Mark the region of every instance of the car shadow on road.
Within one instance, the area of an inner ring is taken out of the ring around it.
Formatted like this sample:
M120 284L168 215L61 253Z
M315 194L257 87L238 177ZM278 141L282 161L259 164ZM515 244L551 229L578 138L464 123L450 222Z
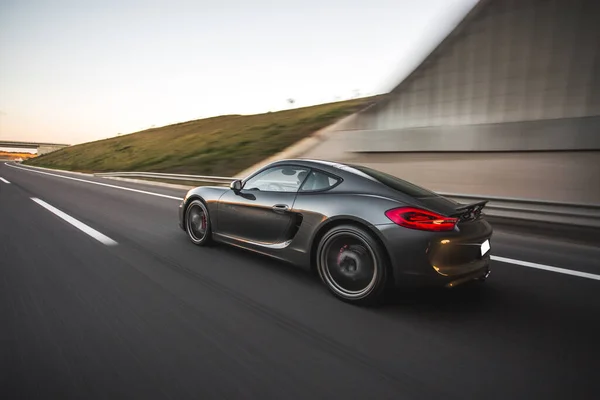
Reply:
M487 283L470 283L454 288L435 288L437 287L418 288L390 289L386 294L383 309L391 311L400 310L404 311L411 310L425 312L438 312L442 313L449 312L456 313L457 311L464 312L478 312L487 309L495 304L498 299L496 291Z
M251 250L220 243L216 243L207 250L221 254L221 252L244 262L252 261L252 268L260 268L281 276L292 277L306 283L312 282L321 283L316 273L313 273L309 270L279 259L255 252Z
M493 285L489 283L468 283L452 289L444 288L415 288L389 289L382 303L377 307L369 307L375 310L386 312L413 310L417 309L423 312L454 312L461 311L466 312L484 310L489 307L491 302L497 304L498 296L497 290L492 290ZM271 257L233 246L222 245L218 244L208 250L212 252L220 252L225 251L230 256L248 261L252 260L252 268L259 268L266 272L274 277L288 278L300 285L313 288L320 288L325 295L328 291L319 278L317 273ZM490 291L496 292L494 296Z

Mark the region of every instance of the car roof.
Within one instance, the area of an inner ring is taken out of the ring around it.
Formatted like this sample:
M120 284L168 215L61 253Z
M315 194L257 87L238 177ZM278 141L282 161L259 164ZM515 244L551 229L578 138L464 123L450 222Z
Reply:
M269 164L270 165L289 164L293 164L318 168L332 169L349 166L346 164L324 160L303 158L297 158L295 159L285 159L279 160Z
M273 162L262 167L260 170L273 166L289 164L318 169L330 174L338 176L344 179L350 179L354 181L358 180L362 181L366 180L376 184L378 186L385 186L373 177L357 169L351 164L349 164L324 160L303 158L297 158L295 159L284 159Z

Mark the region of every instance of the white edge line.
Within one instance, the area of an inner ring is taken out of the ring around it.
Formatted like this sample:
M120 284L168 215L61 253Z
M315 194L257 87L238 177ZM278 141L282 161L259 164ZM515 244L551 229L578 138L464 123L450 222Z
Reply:
M600 275L583 272L550 266L524 261L492 255L491 260L507 263L518 265L526 267L544 270L570 275L591 279L596 280L600 280Z
M35 166L27 165L27 168L51 171L56 171L68 174L83 176L91 177L95 176L92 174L79 172L64 170L53 169L44 167ZM17 164L15 163L13 162L13 164ZM18 164L21 165L23 164Z
M71 180L113 188L134 192L166 198L176 200L183 200L183 198L152 192L136 189L123 187L115 185L87 180L79 178L72 177L40 171L28 168L19 167L5 163L5 165L12 168L19 169L35 173L48 175Z
M70 224L102 243L108 246L113 246L118 244L117 242L76 219L61 211L49 204L37 198L32 197L31 199L38 204L43 207Z
M2 177L0 177L0 181L1 181L7 184L10 184L10 182L4 178Z

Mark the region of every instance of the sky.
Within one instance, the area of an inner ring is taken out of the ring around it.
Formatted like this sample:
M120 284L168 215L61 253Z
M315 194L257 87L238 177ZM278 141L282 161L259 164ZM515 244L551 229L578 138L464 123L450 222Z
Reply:
M411 72L475 4L478 0L243 0L197 1L109 0L100 1L0 0L0 140L35 141L74 144L116 136L158 126L224 114L251 114L304 106L387 92ZM286 100L290 98L296 100L292 107Z

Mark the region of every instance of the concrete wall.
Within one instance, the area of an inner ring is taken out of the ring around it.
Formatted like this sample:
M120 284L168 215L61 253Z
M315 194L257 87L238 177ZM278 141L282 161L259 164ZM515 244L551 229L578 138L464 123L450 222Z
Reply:
M600 115L600 2L596 0L483 0L462 23L427 59L413 74L394 89L388 101L363 113L354 128L365 130L380 130L438 126L445 127L480 124L496 124L509 122L596 116Z
M547 152L509 153L500 152L496 153L444 153L380 154L358 155L353 161L399 176L436 191L454 193L523 198L582 203L600 204L600 152Z
M486 124L454 126L434 126L398 129L372 130L353 130L346 133L347 150L351 152L400 152L473 151L521 151L576 150L600 150L600 116L588 117L552 119Z
M582 203L600 204L600 151L462 152L421 152L417 153L403 152L362 153L345 151L348 143L345 131L341 130L332 133L309 151L294 154L299 157L334 160L343 162L363 164L408 180L435 191L468 194L523 198Z
M600 0L482 0L449 37L405 80L390 93L386 100L357 115L321 141L319 145L297 156L361 163L396 175L437 191L590 203L600 203L600 21Z
M68 146L62 145L53 146L51 145L40 145L37 149L37 154L40 155L45 154L62 149L63 148Z

